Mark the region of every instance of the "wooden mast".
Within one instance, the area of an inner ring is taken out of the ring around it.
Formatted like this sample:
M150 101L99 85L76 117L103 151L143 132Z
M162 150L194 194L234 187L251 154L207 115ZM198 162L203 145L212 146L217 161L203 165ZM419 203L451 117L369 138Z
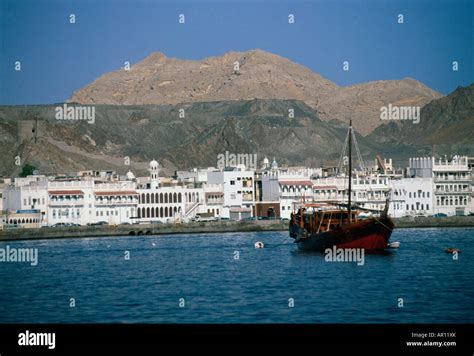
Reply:
M352 183L351 185L352 179L352 154L351 150L352 142L352 120L350 120L349 133L348 147L349 163L349 167L348 171L349 176L348 195L348 208L349 222L353 221L352 220L351 211L351 193Z

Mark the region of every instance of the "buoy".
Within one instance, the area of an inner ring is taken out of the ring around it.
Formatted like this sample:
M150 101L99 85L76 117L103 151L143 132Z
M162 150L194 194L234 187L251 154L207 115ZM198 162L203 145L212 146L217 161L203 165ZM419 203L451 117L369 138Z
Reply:
M393 243L388 243L387 246L387 248L399 248L400 246L400 242L391 242Z
M460 250L456 248L451 247L446 249L445 250L446 253L451 253L451 254L455 253L459 253L461 252Z
M154 243L152 243L152 246L156 246L156 244Z
M257 241L254 246L255 246L256 249L263 248L264 248L264 246L263 242L259 241Z

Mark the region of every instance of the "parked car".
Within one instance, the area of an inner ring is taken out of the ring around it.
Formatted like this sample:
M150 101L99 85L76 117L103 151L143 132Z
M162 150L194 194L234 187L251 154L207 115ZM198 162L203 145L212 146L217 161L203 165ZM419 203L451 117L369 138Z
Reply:
M59 222L61 223L57 223L53 225L51 226L55 228L58 227L67 227L68 225L67 223Z
M191 219L191 221L196 222L204 222L217 221L217 218L213 216L204 216L197 214L196 216Z
M435 217L447 217L447 214L441 213L437 213L431 216Z
M90 223L87 225L92 226L96 226L107 225L109 224L105 221L100 221L95 223Z

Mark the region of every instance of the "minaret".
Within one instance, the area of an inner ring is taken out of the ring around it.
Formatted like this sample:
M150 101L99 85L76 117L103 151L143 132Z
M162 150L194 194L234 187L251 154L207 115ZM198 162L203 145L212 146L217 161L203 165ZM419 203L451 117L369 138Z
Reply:
M157 189L159 186L159 165L157 161L153 159L149 164L150 180L150 188L153 189Z
M271 165L271 169L273 170L277 170L278 169L278 165L275 159L275 158L274 156L273 161Z

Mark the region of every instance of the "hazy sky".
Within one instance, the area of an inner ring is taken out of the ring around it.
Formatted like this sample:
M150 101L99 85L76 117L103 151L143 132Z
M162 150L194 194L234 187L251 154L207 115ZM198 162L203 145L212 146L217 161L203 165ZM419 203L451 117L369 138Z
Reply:
M407 1L257 1L130 1L70 0L42 1L0 0L0 104L44 104L64 101L75 91L105 73L120 68L126 60L135 63L154 51L160 51L168 56L190 59L219 55L231 50L241 51L258 48L278 54L308 67L340 85L347 85L374 80L411 77L446 95L458 86L474 83L473 26L473 2L456 0L442 1L411 0ZM350 71L342 71L342 61L350 62ZM185 25L178 23L178 14L185 14ZM452 71L452 61L459 61L459 71ZM288 24L289 13L295 15L295 24ZM404 24L397 24L398 14L404 14ZM15 71L15 61L21 61L21 71ZM70 13L75 15L76 24L69 23Z

